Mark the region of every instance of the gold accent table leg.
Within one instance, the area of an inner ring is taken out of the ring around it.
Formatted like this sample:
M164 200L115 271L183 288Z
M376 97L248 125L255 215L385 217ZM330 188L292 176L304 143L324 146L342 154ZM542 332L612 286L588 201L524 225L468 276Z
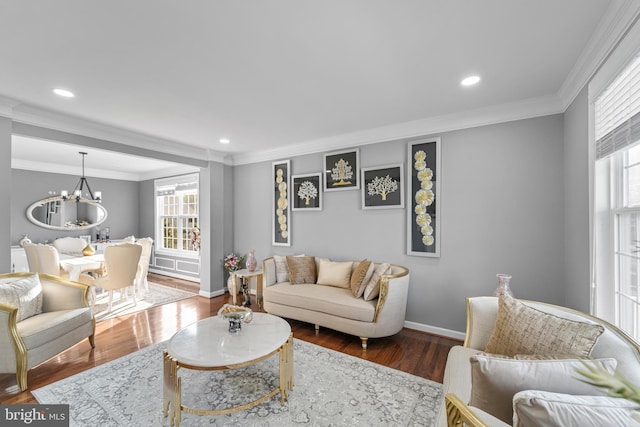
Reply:
M170 426L174 426L179 427L181 416L181 403L180 394L181 382L177 375L178 365L176 361L168 355L166 349L163 353L163 413L164 417L170 416Z
M280 361L279 365L280 369L280 381L281 405L284 405L284 402L288 400L288 392L293 389L293 369L294 365L293 360L293 334L291 334L289 338L279 353Z
M237 305L237 295L239 287L238 280L240 279L235 275L236 274L232 272L230 273L233 277L233 281L232 279L233 286L233 290L230 290L230 291L232 295L232 303L233 305Z
M256 276L256 297L258 305L259 310L263 310L263 286L264 288L263 279L263 274L260 274Z

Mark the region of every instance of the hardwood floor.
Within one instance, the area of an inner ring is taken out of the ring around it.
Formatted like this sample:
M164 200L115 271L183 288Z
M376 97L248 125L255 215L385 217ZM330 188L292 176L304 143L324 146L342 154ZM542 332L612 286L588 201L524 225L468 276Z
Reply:
M229 294L210 299L195 295L193 297L125 316L96 323L96 348L92 349L86 339L55 357L30 370L28 374L28 390L20 393L14 374L0 374L0 403L38 403L29 390L36 389L136 351L155 343L169 339L176 331L196 321L216 314L221 305L232 302ZM296 338L442 383L445 361L450 348L462 342L409 329L404 329L395 336L369 340L368 350L362 350L360 338L323 328L318 333L312 324L287 319ZM197 293L198 284L151 273L148 278L153 282ZM254 301L252 308L258 309Z

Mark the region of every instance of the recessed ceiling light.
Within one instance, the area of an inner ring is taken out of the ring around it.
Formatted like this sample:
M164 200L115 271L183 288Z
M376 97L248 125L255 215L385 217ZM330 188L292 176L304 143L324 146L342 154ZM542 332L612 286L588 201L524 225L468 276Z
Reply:
M229 144L230 142L230 140L225 138L221 139L218 141L223 144Z
M52 91L56 94L63 97L72 98L75 96L74 93L71 92L67 90L59 88L56 88Z
M470 76L466 78L461 81L461 85L465 86L469 86L477 84L480 80L480 77L476 75L472 76Z

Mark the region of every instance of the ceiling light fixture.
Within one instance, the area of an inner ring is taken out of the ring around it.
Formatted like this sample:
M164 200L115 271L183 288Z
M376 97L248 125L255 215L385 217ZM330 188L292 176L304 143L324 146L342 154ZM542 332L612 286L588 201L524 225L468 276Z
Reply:
M95 196L91 190L87 180L84 174L84 158L87 153L85 152L79 152L82 156L82 174L80 180L74 189L72 193L72 197L69 197L69 194L67 190L62 190L61 195L64 200L69 200L75 198L76 202L80 201L82 197L82 191L85 185L91 200L98 202L102 200L100 191L96 191Z
M221 139L218 141L223 144L229 144L230 142L230 140L225 138Z
M461 85L466 86L471 86L476 84L480 81L480 77L476 75L472 76L470 76L466 78L461 81Z
M71 98L75 97L74 93L70 91L64 89L58 88L56 88L52 91L56 94L63 97Z

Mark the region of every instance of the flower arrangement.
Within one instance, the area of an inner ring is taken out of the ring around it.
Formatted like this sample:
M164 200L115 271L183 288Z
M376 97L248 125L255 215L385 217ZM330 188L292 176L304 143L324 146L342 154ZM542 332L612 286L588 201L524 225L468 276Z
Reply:
M243 255L236 255L235 253L231 253L224 258L223 263L224 268L229 272L234 272L241 268L242 263L246 257Z
M191 243L192 247L194 251L199 251L200 249L200 231L199 227L195 227L190 231Z

